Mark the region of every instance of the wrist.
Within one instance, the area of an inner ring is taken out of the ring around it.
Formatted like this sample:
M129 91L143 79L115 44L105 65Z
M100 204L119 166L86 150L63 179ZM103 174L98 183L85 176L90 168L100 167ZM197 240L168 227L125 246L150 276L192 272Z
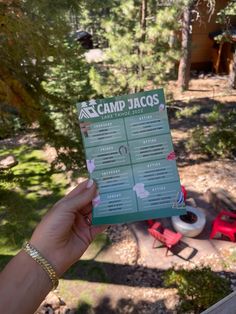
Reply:
M37 240L38 239L31 238L31 239L29 242L51 265L55 271L57 275L58 279L67 269L63 263L62 265L63 259L61 256L60 252L56 251L49 246L48 245Z
M21 250L17 255L16 257L19 264L20 265L27 265L26 267L31 279L32 279L32 285L34 281L37 282L41 281L42 286L47 290L47 294L51 289L51 282L49 277L42 267L23 250Z
M59 282L58 281L58 276L55 270L48 260L31 244L29 242L25 242L25 243L22 248L32 259L38 263L47 274L51 281L52 286L52 290L55 290L57 287Z
M10 261L0 274L0 301L0 313L19 313L30 314L34 313L40 304L49 292L51 288L51 283L49 278L42 268L25 252L22 250ZM27 302L24 300L27 295Z

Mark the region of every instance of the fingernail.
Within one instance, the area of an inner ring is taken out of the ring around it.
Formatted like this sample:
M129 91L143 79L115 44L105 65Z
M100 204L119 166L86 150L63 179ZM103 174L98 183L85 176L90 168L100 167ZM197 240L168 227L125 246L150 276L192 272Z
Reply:
M88 226L91 226L92 222L90 218L87 216L86 215L85 220Z
M89 179L87 184L86 188L89 189L91 188L94 182L93 179Z
M96 207L101 203L101 200L100 195L97 195L92 201L93 206Z

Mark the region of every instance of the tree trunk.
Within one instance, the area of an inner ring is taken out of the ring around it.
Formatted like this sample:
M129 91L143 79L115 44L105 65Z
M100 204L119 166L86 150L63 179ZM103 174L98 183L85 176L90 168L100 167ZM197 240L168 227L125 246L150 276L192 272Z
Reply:
M147 0L142 0L141 9L141 17L140 21L142 33L142 42L145 42L146 32L146 25L147 9Z
M236 45L234 45L233 63L231 69L230 67L229 80L229 84L230 88L235 89L236 89Z
M140 10L140 23L142 35L141 36L141 42L144 43L146 39L146 27L147 9L147 0L142 0ZM138 52L140 57L140 62L138 72L140 78L142 78L143 73L144 69L144 67L142 63L143 52L138 48Z
M192 10L194 6L195 1L191 1L185 8L183 13L182 22L182 34L181 51L181 55L178 72L178 85L181 90L187 90L189 86L190 75L191 57L191 51L192 29L191 31L192 25Z

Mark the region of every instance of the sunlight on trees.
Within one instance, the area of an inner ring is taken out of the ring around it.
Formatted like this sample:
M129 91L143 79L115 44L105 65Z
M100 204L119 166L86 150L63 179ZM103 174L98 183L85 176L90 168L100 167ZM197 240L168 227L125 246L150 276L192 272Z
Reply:
M100 2L93 0L86 1L42 0L6 0L0 2L0 23L1 27L0 42L1 47L0 52L0 138L10 136L19 130L34 124L39 134L57 149L59 159L69 167L83 167L82 163L78 165L78 161L82 155L82 148L76 115L75 106L76 101L98 97L104 97L162 87L171 79L177 79L178 64L181 55L179 75L180 88L186 89L189 81L190 61L190 54L186 54L184 59L183 50L191 49L191 45L181 46L181 18L189 0L177 1L168 6L164 1L144 0L108 0ZM104 59L100 62L89 64L86 60L84 55L85 51L75 38L75 33L79 30L86 30L92 35L93 47L101 49ZM233 1L229 1L227 8L220 12L218 16L221 24L227 22L235 13ZM210 18L214 11L215 5L215 0L204 0ZM230 76L230 87L235 87L236 78L235 71L236 67L234 62Z

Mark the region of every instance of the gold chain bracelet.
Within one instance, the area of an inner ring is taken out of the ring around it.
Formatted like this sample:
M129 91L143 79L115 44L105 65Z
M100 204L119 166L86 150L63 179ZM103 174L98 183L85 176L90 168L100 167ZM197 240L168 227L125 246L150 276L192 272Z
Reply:
M32 246L29 242L25 242L22 248L25 252L35 260L44 270L48 275L51 281L52 285L52 290L55 290L57 287L59 282L58 279L57 275L54 269L50 263L43 257L37 249Z

